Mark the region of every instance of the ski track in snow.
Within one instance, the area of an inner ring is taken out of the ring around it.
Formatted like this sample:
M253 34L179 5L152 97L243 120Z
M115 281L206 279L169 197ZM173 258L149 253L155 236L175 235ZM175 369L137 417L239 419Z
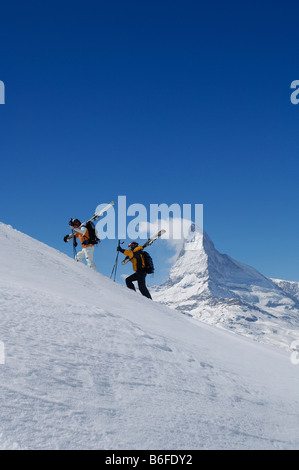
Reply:
M299 366L292 365L288 354L204 324L142 297L75 263L69 258L7 227L0 224L1 281L0 286L0 339L5 345L5 364L0 366L1 409L0 414L0 449L299 449Z

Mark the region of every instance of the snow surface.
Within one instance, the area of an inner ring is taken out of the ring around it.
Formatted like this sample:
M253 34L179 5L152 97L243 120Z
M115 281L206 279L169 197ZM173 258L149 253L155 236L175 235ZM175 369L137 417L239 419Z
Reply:
M152 289L154 299L191 316L212 325L218 326L267 344L290 351L292 343L299 340L299 284L294 282L274 280L267 278L252 267L233 259L228 255L219 253L206 233L203 233L192 224L189 235L179 255L170 271L169 279L162 286L157 286Z
M203 323L141 296L77 263L63 254L5 225L0 223L0 276L1 282L0 319L0 340L5 344L5 363L0 366L1 407L0 412L0 449L6 449L218 449L299 449L299 367L291 363L289 354Z

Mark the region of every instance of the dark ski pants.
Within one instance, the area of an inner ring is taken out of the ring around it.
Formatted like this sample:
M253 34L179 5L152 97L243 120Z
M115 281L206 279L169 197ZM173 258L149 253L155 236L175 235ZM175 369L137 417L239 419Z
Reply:
M142 271L138 271L126 278L126 284L129 289L136 290L134 285L133 282L136 281L138 282L138 286L140 291L142 295L150 299L152 299L150 294L146 286L145 280L146 278L146 273Z

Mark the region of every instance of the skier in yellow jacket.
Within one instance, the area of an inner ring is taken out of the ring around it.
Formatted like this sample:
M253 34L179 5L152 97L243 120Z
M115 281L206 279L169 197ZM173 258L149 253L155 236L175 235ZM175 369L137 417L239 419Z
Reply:
M144 255L142 253L143 247L139 246L137 242L131 242L129 245L130 250L125 250L118 246L116 251L119 251L130 258L133 266L134 274L126 278L126 284L129 289L136 290L133 282L137 281L139 289L142 295L143 295L151 300L151 296L146 286L146 281L145 283L146 276Z

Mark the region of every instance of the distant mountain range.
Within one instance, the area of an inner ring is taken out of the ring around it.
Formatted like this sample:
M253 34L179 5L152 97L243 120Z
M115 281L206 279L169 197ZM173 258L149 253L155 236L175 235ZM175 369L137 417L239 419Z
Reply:
M189 235L177 259L170 271L168 280L160 286L152 288L154 299L184 313L188 314L206 323L212 324L278 347L289 350L292 342L299 339L299 283L288 281L267 278L254 268L233 259L228 255L219 253L206 233L202 233L192 224Z

